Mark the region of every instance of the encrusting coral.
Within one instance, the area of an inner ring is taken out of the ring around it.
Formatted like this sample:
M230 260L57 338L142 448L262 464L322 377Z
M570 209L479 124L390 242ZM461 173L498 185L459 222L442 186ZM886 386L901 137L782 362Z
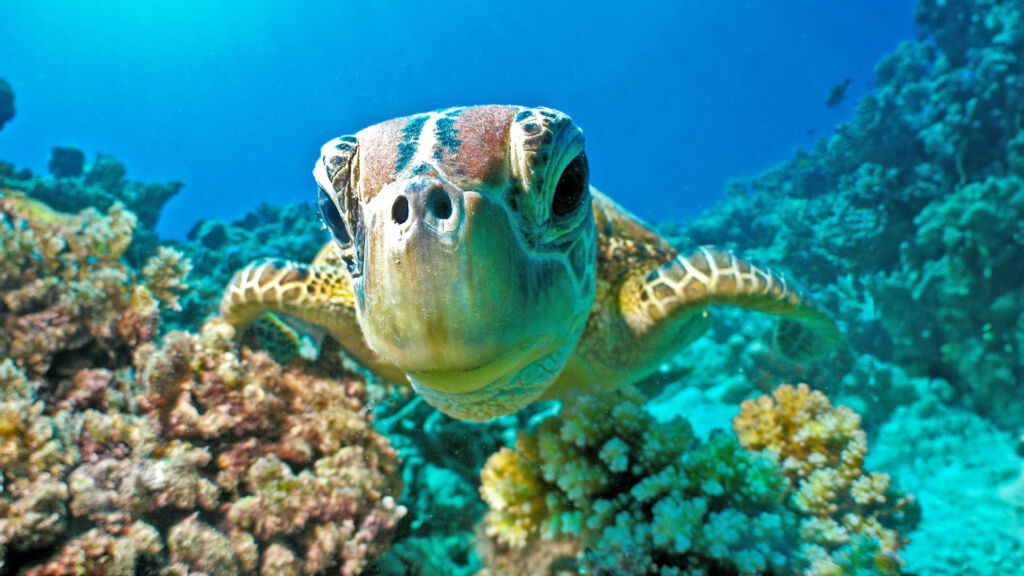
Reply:
M0 574L58 575L148 573L170 575L359 573L368 561L385 550L404 508L397 503L402 487L396 451L372 428L362 380L325 378L278 364L265 354L238 348L232 327L212 319L198 333L172 332L160 337L160 312L176 307L190 263L178 250L159 248L135 273L123 260L136 219L118 203L104 215L91 208L74 215L59 213L18 193L6 192L0 199L0 324L0 530Z
M481 475L481 495L490 508L485 517L485 533L497 540L501 552L491 559L491 573L514 573L517 556L534 553L537 548L578 540L580 562L593 573L606 574L800 574L811 576L853 573L896 574L900 565L895 553L903 541L898 532L887 527L881 497L891 498L885 475L863 476L853 467L866 449L864 442L841 443L844 434L864 440L855 418L839 419L833 412L809 423L822 428L820 436L808 439L811 465L798 466L795 458L790 468L805 471L809 488L791 486L788 465L747 450L725 433L713 434L707 442L700 442L681 418L659 424L642 406L644 398L631 388L612 395L584 397L566 407L560 417L547 418L536 433L520 433L515 450L504 449L491 457ZM842 470L851 479L850 498L823 502L817 473L827 462L839 462L845 456L850 467ZM851 526L844 540L831 531L830 517L835 514ZM776 443L780 450L801 450L786 448L796 437ZM891 500L889 509L900 510L902 501ZM827 441L815 448L814 441L828 435Z

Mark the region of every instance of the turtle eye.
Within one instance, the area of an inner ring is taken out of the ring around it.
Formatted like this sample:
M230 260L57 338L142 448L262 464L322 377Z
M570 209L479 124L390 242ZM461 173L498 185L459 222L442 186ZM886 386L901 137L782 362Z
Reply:
M349 244L351 239L341 215L336 205L321 187L319 191L318 208L322 218L334 238L339 244L344 245Z
M585 154L581 152L564 169L556 187L551 206L551 212L558 217L566 216L579 207L585 195L588 183L588 167Z

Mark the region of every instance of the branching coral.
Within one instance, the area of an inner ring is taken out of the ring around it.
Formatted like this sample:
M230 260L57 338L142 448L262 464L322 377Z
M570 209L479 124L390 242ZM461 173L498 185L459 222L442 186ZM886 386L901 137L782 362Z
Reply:
M141 270L141 276L152 296L161 302L166 308L176 311L180 310L179 297L186 289L185 280L192 268L192 264L181 251L160 246L155 255L148 260Z
M374 432L365 415L362 383L317 379L294 368L283 369L264 354L243 351L240 357L234 354L233 329L216 321L207 324L199 336L172 332L160 349L141 347L135 357L143 392L142 406L151 412L161 436L206 446L215 465L217 489L233 501L223 505L228 522L253 536L257 545L282 545L304 574L339 568L344 574L357 574L367 559L383 551L403 509L395 503L401 487L396 454L384 437Z
M359 573L369 559L383 552L404 509L395 502L402 488L395 451L368 423L360 382L319 379L278 365L262 354L235 355L230 327L213 322L199 335L172 333L161 348L149 343L137 348L134 371L81 370L53 417L43 416L44 404L33 395L36 387L8 361L0 367L5 395L0 397L0 434L6 487L0 502L0 557L53 550L53 556L33 569L33 574L61 574L68 570L107 574L161 563L166 546L170 573L253 574L275 562L296 574ZM75 518L76 532L68 534L67 522Z
M866 434L861 430L859 416L843 406L834 408L824 395L805 386L782 385L769 395L745 401L734 421L734 429L741 445L748 450L769 452L778 458L783 472L795 488L790 505L803 515L800 526L801 536L813 546L808 553L814 560L815 574L838 570L843 547L862 535L877 540L881 546L874 560L882 572L895 572L899 563L896 553L906 544L896 527L914 520L918 513L913 498L893 490L888 474L866 472L863 467L868 448Z
M385 576L410 574L455 576L475 574L481 569L479 555L491 553L482 551L476 530L486 508L479 496L480 472L489 456L514 441L517 430L525 428L535 414L546 407L539 403L527 409L483 423L464 422L447 416L426 404L421 397L402 387L389 397L377 398L374 426L388 436L401 455L405 488L403 503L410 510L399 528L395 544L369 572ZM510 573L527 573L522 570L511 569Z
M4 571L10 557L51 546L64 535L67 516L68 485L62 480L67 470L79 462L79 455L70 439L70 423L63 416L51 417L44 413L45 405L38 398L39 383L30 381L7 359L0 363L0 574Z

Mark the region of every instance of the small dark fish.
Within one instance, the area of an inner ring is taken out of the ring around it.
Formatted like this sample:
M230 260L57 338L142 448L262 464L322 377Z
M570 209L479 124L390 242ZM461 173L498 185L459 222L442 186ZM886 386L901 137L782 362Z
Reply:
M833 108L837 106L845 99L846 91L852 80L848 78L842 82L835 84L830 90L829 96L826 102L826 107Z

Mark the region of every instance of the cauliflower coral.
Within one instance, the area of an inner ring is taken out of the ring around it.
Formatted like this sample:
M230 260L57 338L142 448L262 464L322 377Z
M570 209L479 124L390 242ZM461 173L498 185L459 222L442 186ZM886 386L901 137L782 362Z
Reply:
M733 423L740 444L747 450L768 452L778 459L782 471L794 489L790 505L803 516L800 522L801 537L809 544L805 555L814 560L812 574L840 574L836 553L861 536L876 540L881 545L874 559L880 571L887 573L896 572L900 563L897 553L907 543L896 528L901 524L912 524L919 513L913 496L896 492L888 474L865 471L863 467L868 448L866 435L860 426L860 416L844 406L833 407L825 395L802 384L796 387L783 384L771 394L744 401Z
M889 490L889 476L864 474L860 468L867 446L856 415L845 409L833 409L823 395L784 385L772 396L749 402L737 420L738 440L720 431L702 443L682 418L659 424L643 407L644 398L632 388L609 395L586 396L567 406L559 417L548 417L535 433L521 432L514 449L503 449L491 457L481 475L481 494L489 508L484 520L485 533L497 541L498 552L491 559L490 574L513 573L519 568L509 557L537 557L536 550L547 546L579 552L574 560L591 573L700 575L720 573L819 576L855 573L889 575L899 573L896 552L904 541L890 521L912 509L911 501ZM576 541L577 548L563 546L566 541ZM534 566L534 574L547 568Z

